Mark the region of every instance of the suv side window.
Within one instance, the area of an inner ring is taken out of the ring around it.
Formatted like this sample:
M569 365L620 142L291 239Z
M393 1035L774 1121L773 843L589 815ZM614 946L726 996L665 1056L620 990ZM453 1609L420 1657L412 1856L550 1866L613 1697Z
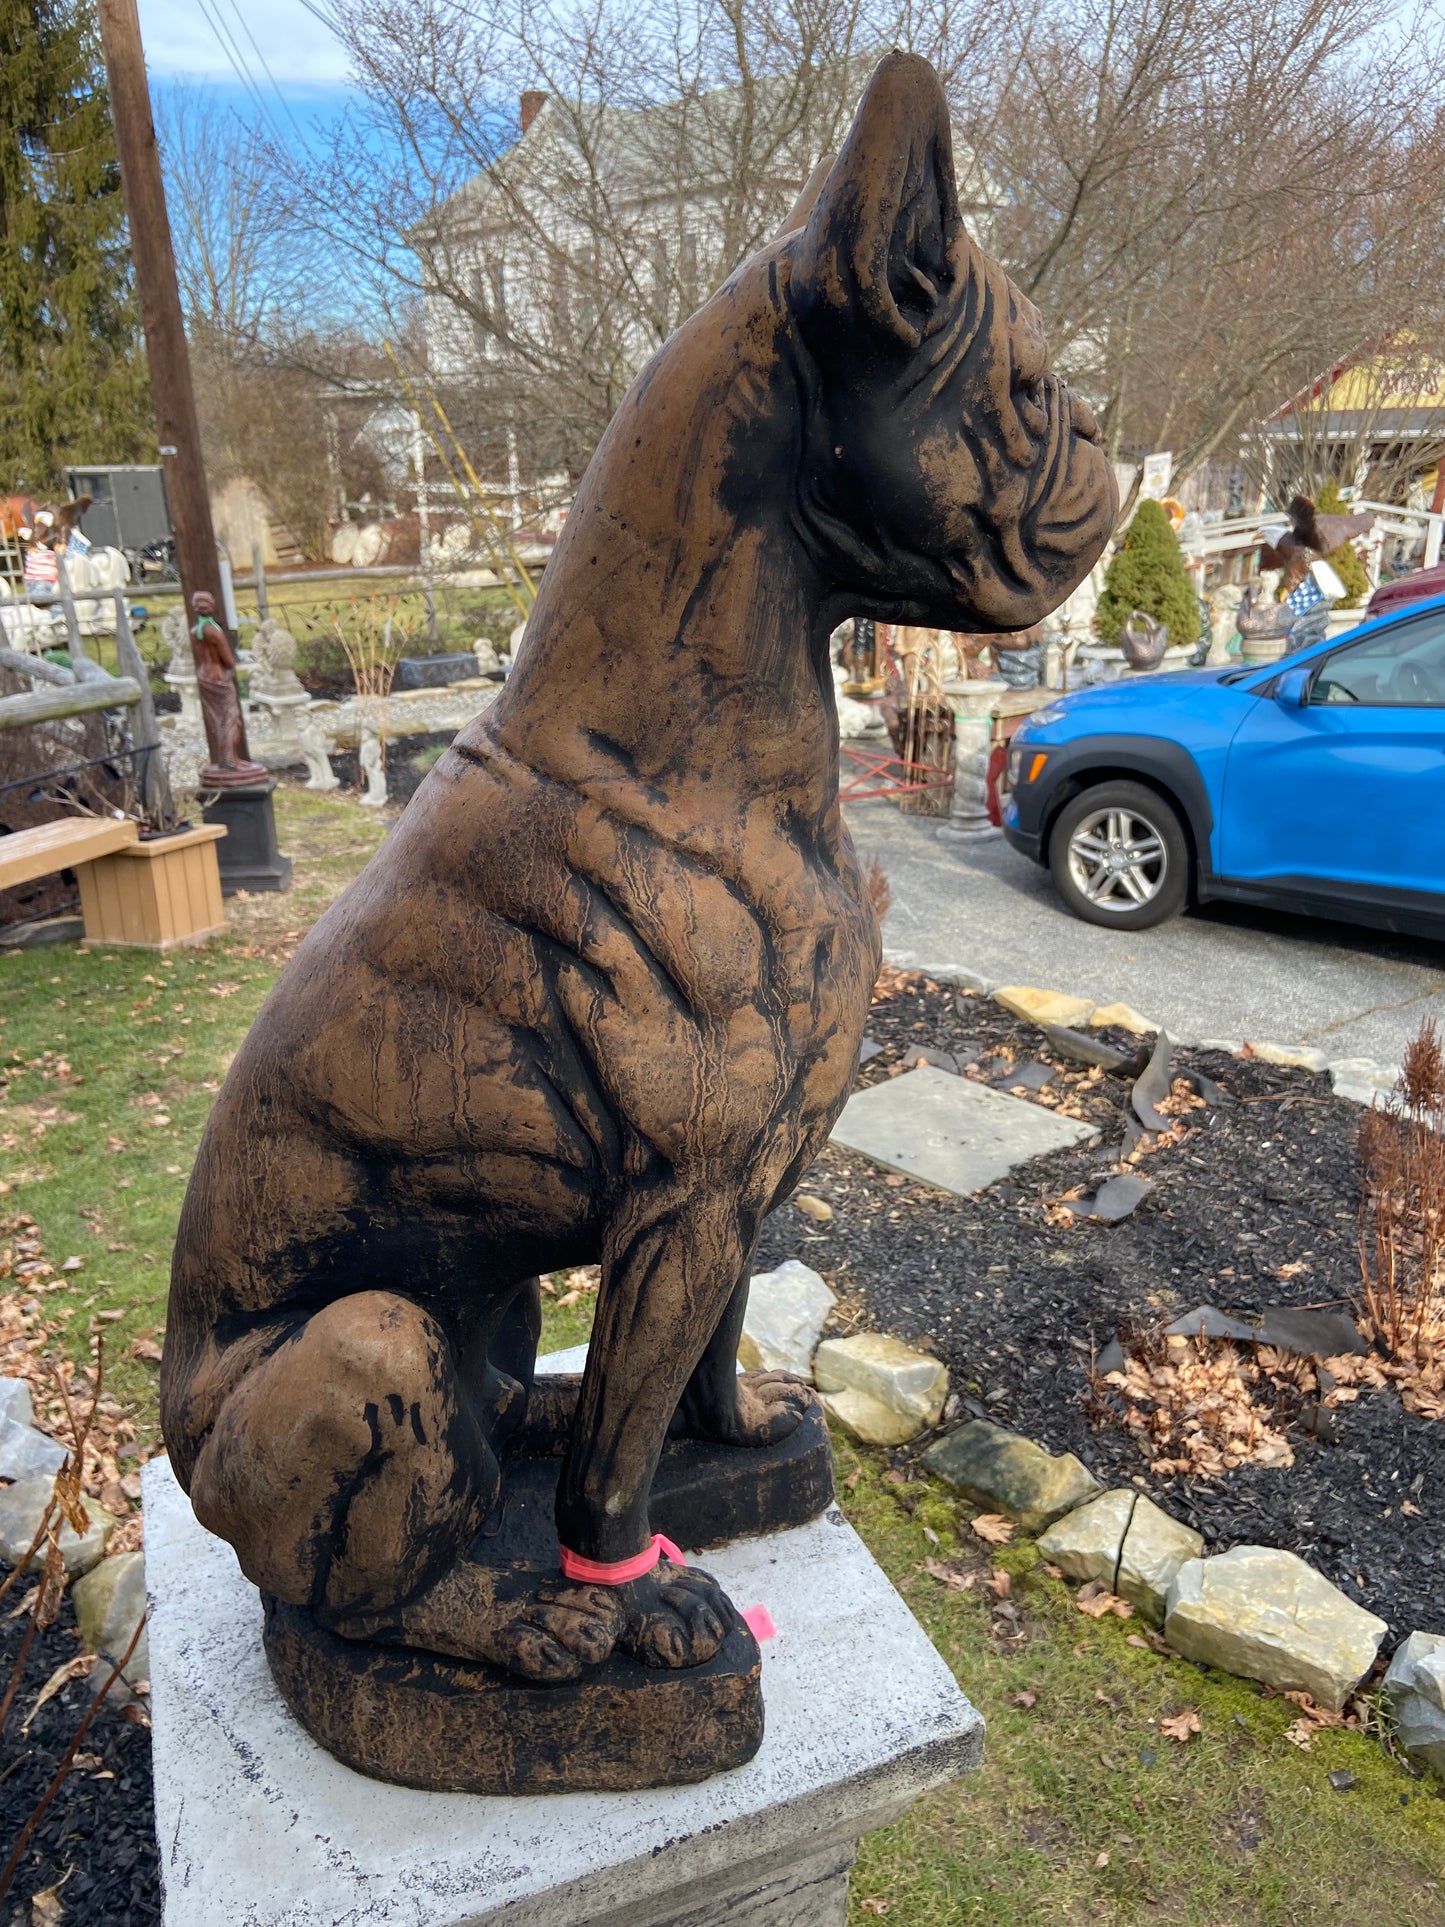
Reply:
M1436 610L1353 642L1326 657L1313 676L1308 699L1311 704L1334 703L1378 707L1445 708L1445 610Z

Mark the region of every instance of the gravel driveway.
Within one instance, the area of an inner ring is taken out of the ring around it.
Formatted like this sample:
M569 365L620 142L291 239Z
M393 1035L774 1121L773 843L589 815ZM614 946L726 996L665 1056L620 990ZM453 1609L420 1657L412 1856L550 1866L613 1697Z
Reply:
M1393 1065L1427 1015L1445 1025L1445 945L1301 917L1215 905L1150 931L1117 933L1080 922L1063 911L1047 873L998 839L964 843L939 839L934 820L902 816L894 805L882 801L850 805L846 813L860 854L880 859L894 896L884 933L889 957L900 962L961 965L994 982L1032 984L1109 1002L1125 1001L1179 1038L1265 1041L1316 1046L1332 1059L1358 1057Z

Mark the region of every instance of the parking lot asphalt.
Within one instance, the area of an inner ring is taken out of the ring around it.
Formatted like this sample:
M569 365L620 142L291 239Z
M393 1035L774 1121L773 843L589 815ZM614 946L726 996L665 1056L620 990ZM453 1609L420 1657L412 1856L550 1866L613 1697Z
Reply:
M1100 1004L1122 1000L1178 1038L1284 1043L1316 1047L1332 1058L1361 1058L1395 1066L1425 1017L1433 1017L1445 1032L1445 945L1350 925L1215 904L1144 932L1117 932L1083 923L1064 911L1047 872L997 838L980 842L943 841L933 819L903 816L891 802L849 804L846 816L861 857L877 856L890 882L893 902L885 924L885 946L895 961L964 967L993 982L1031 984L1090 998Z

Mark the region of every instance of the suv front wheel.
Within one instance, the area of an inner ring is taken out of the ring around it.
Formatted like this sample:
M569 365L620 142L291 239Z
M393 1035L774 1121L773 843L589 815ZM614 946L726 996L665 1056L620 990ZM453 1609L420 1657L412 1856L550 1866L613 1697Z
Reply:
M1153 790L1137 783L1114 781L1092 787L1070 801L1060 813L1050 836L1049 864L1056 886L1072 914L1094 924L1126 930L1146 929L1165 921L1185 908L1189 883L1189 848L1177 812Z

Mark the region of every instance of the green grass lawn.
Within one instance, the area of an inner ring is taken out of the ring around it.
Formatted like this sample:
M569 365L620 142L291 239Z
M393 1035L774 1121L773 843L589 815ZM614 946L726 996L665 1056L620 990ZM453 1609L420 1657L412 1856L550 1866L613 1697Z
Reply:
M977 1776L925 1799L908 1817L866 1841L853 1882L852 1927L883 1917L899 1926L1112 1927L1159 1922L1204 1927L1445 1927L1445 1801L1438 1783L1413 1779L1369 1733L1321 1731L1305 1753L1284 1737L1300 1711L1293 1703L1138 1645L1139 1623L1086 1618L1028 1543L987 1550L967 1530L968 1515L938 1486L840 1442L837 1465L844 1507L989 1722L987 1766ZM155 1367L129 1348L162 1328L172 1234L199 1132L226 1065L298 937L376 848L385 826L352 802L285 789L276 795L281 841L297 865L289 895L231 902L226 937L163 960L147 953L54 949L0 956L0 1218L29 1214L55 1272L42 1303L78 1358L104 1329L112 1384L153 1439ZM547 1301L546 1348L580 1343L590 1323L591 1299L565 1309ZM949 1590L925 1570L926 1559L953 1561L976 1578L971 1590ZM1200 1731L1182 1742L1166 1737L1158 1723L1193 1709ZM1017 1620L999 1619L987 1582L1002 1572ZM1331 1769L1355 1775L1348 1792L1330 1786Z

